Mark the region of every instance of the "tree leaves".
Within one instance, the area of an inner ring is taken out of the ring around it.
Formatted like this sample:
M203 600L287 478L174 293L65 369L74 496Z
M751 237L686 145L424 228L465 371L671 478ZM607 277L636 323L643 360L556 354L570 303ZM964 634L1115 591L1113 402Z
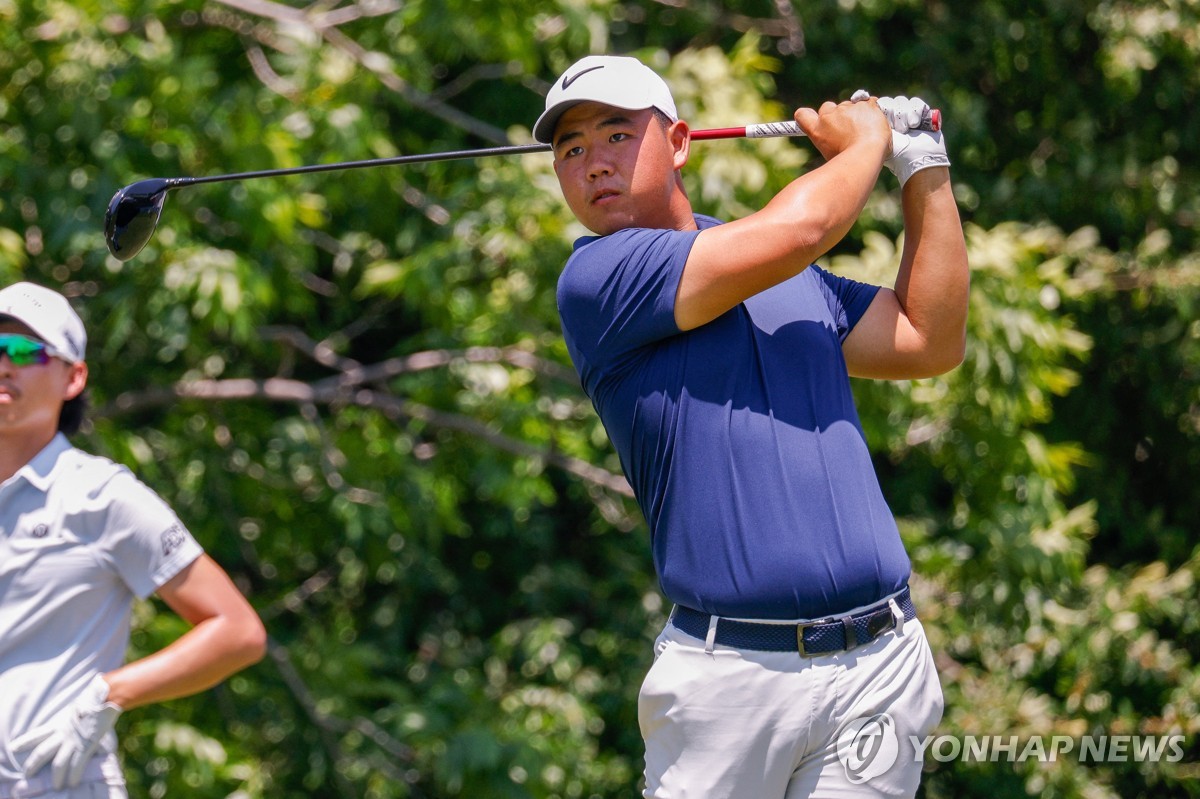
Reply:
M644 525L599 422L580 391L559 332L553 286L579 228L560 199L549 156L533 155L200 186L171 193L152 243L129 263L106 257L100 221L113 191L141 177L215 174L527 141L549 79L587 51L635 52L663 70L694 127L772 121L859 89L924 96L943 110L973 268L968 360L947 377L902 384L855 382L862 421L915 566L914 590L949 699L940 734L1186 734L1189 763L929 763L924 795L1194 796L1195 708L1200 696L1195 602L1200 338L1195 243L1197 136L1195 12L1184 4L924 4L888 2L730 7L660 3L336 3L302 8L262 2L62 3L25 0L0 4L0 282L25 278L64 288L89 325L93 423L77 443L126 463L163 495L261 611L272 637L270 659L200 697L138 710L122 720L122 751L133 795L448 797L626 796L637 791L642 756L634 703L665 608L652 576ZM729 218L751 211L819 157L803 140L704 142L683 175L697 210ZM889 284L902 231L896 189L886 173L859 224L826 261L840 274ZM159 649L181 632L177 617L150 603L138 608L131 657Z

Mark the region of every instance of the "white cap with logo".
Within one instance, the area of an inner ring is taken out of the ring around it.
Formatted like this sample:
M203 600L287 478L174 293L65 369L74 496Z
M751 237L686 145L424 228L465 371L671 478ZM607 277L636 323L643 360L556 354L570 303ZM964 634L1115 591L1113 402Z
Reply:
M545 110L534 125L533 132L536 141L551 143L555 127L561 115L575 105L590 101L628 110L656 108L666 114L675 122L679 117L670 89L662 78L636 58L623 56L592 55L583 58L567 69L551 89L546 98Z
M84 360L87 341L87 335L82 321L64 296L50 289L27 282L21 282L0 289L0 318L9 317L25 325L66 360L77 362Z

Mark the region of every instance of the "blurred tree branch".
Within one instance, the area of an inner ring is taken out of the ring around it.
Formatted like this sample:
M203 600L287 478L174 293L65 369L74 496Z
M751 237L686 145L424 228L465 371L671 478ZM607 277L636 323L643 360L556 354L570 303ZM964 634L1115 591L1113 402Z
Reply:
M414 758L413 750L364 717L347 720L323 711L301 675L291 662L289 649L272 639L268 639L268 652L292 695L298 701L317 730L323 745L335 765L339 766L348 760L337 739L337 735L355 731L384 750L392 758L372 758L372 765L391 779L408 786L411 795L417 799L425 795L418 791L410 774L396 766L392 759L410 763ZM336 767L330 770L341 792L346 798L359 796L358 792L341 772L341 768Z
M716 12L715 25L720 28L728 28L742 33L755 32L777 40L776 49L783 55L801 56L805 51L805 38L803 26L792 0L772 0L779 18L756 17L721 9ZM672 8L688 9L689 3L685 0L651 0L658 4Z
M484 140L496 144L508 144L510 139L503 130L476 118L414 87L397 73L392 58L386 54L369 50L342 31L338 26L358 19L383 15L399 10L400 4L394 0L380 0L358 3L330 10L297 9L267 0L214 0L219 4L243 13L306 29L371 73L387 88L411 105ZM247 55L256 74L269 88L289 96L290 82L270 69L260 46L247 47ZM277 37L269 37L269 43L232 19L219 18L217 23L245 35L253 35L260 41L274 46Z
M503 348L477 347L461 351L435 350L392 359L368 367L334 355L330 349L308 339L301 331L273 328L267 333L308 351L316 361L342 370L340 374L312 382L283 378L252 379L246 378L186 380L171 385L124 392L96 412L99 417L113 417L171 404L183 398L213 401L238 400L263 400L296 404L336 406L353 405L377 409L390 419L405 418L419 420L434 427L466 433L498 449L523 457L534 457L574 475L591 484L630 498L633 493L624 477L574 457L515 439L474 418L419 404L372 385L412 371L449 366L456 361L476 363L506 363L567 381L569 370L514 347Z

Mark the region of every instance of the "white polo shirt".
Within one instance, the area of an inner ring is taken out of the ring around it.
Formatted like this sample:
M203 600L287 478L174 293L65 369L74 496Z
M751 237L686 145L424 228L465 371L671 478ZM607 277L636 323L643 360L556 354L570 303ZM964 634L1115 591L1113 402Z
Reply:
M0 487L0 785L22 779L21 760L9 749L14 738L41 726L70 704L96 674L113 670L123 665L129 641L133 599L146 598L202 554L202 548L161 498L123 466L74 448L61 433L51 443ZM89 764L89 778L120 776L115 753Z

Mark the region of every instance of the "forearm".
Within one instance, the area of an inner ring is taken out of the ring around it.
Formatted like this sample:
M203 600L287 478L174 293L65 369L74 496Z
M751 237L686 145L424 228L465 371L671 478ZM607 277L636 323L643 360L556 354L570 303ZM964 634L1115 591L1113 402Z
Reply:
M865 142L841 152L824 165L798 178L778 194L755 217L773 219L779 228L786 231L783 241L790 243L789 251L783 256L787 261L802 260L805 267L824 254L844 237L863 211L878 180L882 154L872 142Z
M697 238L690 253L676 296L676 320L681 330L692 329L713 319L748 298L797 274L835 245L849 230L865 206L879 175L883 152L875 141L847 148L825 164L790 183L761 210L742 219L705 230Z
M962 227L947 168L932 168L915 173L903 188L904 247L895 286L896 297L913 330L924 342L928 352L947 369L960 363L964 349L969 292L969 273L967 253Z
M191 695L212 687L238 671L260 660L265 650L265 633L256 615L213 616L202 621L174 642L158 652L128 664L102 676L110 686L109 701L126 710L145 705Z

